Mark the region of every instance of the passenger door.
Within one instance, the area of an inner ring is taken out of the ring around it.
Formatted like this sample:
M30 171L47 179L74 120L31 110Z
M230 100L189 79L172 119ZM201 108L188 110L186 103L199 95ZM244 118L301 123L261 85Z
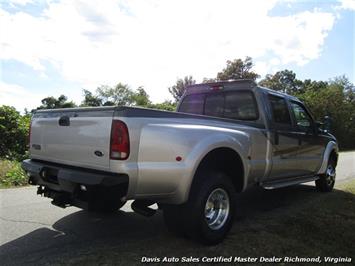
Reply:
M269 104L271 123L270 123L272 150L272 167L268 180L274 180L298 176L303 172L300 169L297 155L299 148L299 139L298 132L294 132L292 121L288 104L285 98L275 94L269 93L267 96L267 100Z
M311 175L315 173L319 168L320 164L322 160L322 155L324 151L325 147L323 138L319 137L318 136L314 121L309 113L302 103L295 101L290 101L294 123L294 130L297 134L300 140L300 145L298 151L297 156L299 163L299 168L302 169L302 175Z

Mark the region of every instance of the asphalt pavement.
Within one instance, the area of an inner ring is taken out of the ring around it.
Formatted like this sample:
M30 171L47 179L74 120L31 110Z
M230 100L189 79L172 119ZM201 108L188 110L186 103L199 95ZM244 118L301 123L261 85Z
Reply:
M68 257L72 253L85 255L88 246L94 248L102 242L115 244L127 241L136 241L153 238L157 235L162 235L168 239L173 238L167 231L164 225L161 213L150 218L142 217L131 210L129 201L120 211L113 215L108 215L89 213L74 207L62 209L52 205L50 199L42 197L36 195L36 187L23 187L25 188L5 189L0 190L0 265L47 264L50 258L66 255ZM355 178L355 152L345 152L340 154L337 170L337 182L340 183Z

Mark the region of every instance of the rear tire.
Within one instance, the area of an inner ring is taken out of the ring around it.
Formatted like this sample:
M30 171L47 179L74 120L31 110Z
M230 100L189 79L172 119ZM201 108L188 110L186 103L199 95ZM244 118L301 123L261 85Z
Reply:
M212 245L220 243L225 237L231 228L234 219L235 205L235 190L233 184L228 176L221 172L204 172L197 175L193 183L187 203L180 205L164 207L164 214L165 222L169 230L180 235L184 235L208 245Z
M328 162L327 168L325 174L319 175L319 180L318 178L315 182L317 190L323 192L331 192L333 189L335 183L336 175L336 168L335 170L336 164L335 159L331 157Z

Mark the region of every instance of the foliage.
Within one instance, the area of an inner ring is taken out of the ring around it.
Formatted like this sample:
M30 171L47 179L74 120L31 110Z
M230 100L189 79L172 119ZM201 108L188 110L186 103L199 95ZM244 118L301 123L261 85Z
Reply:
M64 95L62 95L57 98L53 97L54 96L48 97L47 97L41 100L42 104L41 106L36 109L50 109L65 108L69 108L76 107L76 104L72 101L68 101L67 97Z
M93 95L93 93L89 91L84 89L83 92L84 96L84 100L82 102L80 106L83 107L87 107L91 106L95 107L98 106L102 106L102 99L99 97L95 95Z
M217 79L213 78L205 78L207 77L203 78L202 83L212 83L217 81Z
M240 59L236 59L232 61L228 60L227 62L227 66L222 71L217 74L217 80L221 80L240 79L249 79L256 80L259 76L256 72L252 71L253 64L252 59L251 57L246 57L245 60Z
M264 79L259 82L259 85L267 87L274 90L290 94L294 94L300 91L302 83L302 81L296 79L296 74L292 71L285 69L287 70L279 71L277 72L273 75L268 74Z
M162 110L171 111L175 111L176 109L177 104L171 101L167 101L167 100L161 103L153 104L152 103L147 106L149 108Z
M171 93L175 100L175 102L178 102L183 95L187 86L195 84L196 82L193 78L192 76L185 76L183 79L179 78L178 80L177 78L176 84L171 87L168 88L169 92Z
M355 96L355 88L346 77L338 77L327 83L322 83L308 82L309 86L310 87L304 86L304 93L297 94L298 97L306 103L306 105L310 107L315 118L320 121L326 116L330 117L332 121L332 125L331 132L338 138L340 149L355 149L355 143L353 140L355 139Z
M103 103L104 106L123 105L132 105L134 102L134 98L133 100L134 93L129 87L127 84L119 83L114 87L112 87L105 85L103 85L98 88L97 91L98 96L102 99Z
M26 152L28 144L28 138L30 119L30 115L21 116L19 112L13 107L8 106L0 106L0 158L15 159L21 160L26 156Z
M105 106L128 105L139 106L146 107L151 104L148 94L143 87L139 87L136 91L131 90L126 84L118 83L115 87L111 87L107 85L103 85L97 88L95 96L92 92L83 89L84 99L80 106L84 107L91 106L95 107L96 106Z
M2 162L0 159L0 187L1 187L23 186L28 184L28 178L26 174L21 167L20 163L16 161L3 160Z
M138 106L140 106L145 107L150 105L151 103L148 93L145 91L143 87L139 87L135 93L134 91L132 97L133 101L133 105Z

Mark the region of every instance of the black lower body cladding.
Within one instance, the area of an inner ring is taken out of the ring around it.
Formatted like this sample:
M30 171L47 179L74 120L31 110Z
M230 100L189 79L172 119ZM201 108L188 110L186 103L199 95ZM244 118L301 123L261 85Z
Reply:
M60 207L75 206L80 208L92 210L104 209L106 210L118 207L122 204L121 198L126 196L127 192L129 179L128 175L123 174L119 174L82 168L29 159L22 162L22 168L26 171L29 176L29 184L40 186L37 193L53 199L52 203ZM103 208L98 208L101 204Z

